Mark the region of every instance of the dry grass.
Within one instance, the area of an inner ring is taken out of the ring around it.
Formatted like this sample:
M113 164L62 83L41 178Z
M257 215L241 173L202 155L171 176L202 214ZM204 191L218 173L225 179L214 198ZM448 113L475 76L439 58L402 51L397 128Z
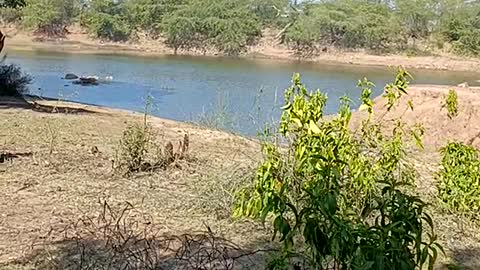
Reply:
M129 123L142 120L142 115L127 112L81 106L83 110L91 110L91 113L63 114L42 113L9 104L0 109L0 150L4 152L31 152L33 156L16 158L0 165L0 232L0 263L7 263L32 253L32 244L49 231L60 231L79 216L97 212L99 199L115 206L128 202L139 207L142 211L151 215L153 223L158 224L159 232L175 235L197 231L207 226L241 246L249 245L269 239L264 229L251 223L235 222L205 208L205 196L210 195L206 190L213 188L204 185L214 185L213 179L218 179L220 186L231 179L245 179L242 170L233 175L229 168L253 166L258 157L258 145L250 140L217 131L206 130L189 125L153 118L148 121L163 140L176 143L188 133L190 138L189 154L193 156L195 161L186 163L181 166L172 166L162 171L141 173L126 177L113 173L112 162L115 148L124 130ZM51 131L56 135L52 148ZM213 206L223 210L225 205Z
M149 215L137 209L129 203L115 209L107 203L103 202L97 217L92 214L85 215L70 223L60 233L64 236L59 240L54 239L60 232L49 233L41 242L44 248L36 250L23 259L14 261L11 265L34 265L38 269L138 269L155 270L170 269L250 269L256 265L263 264L263 257L267 254L277 250L270 248L260 249L242 248L230 241L213 233L207 225L204 231L173 235L160 233L158 228Z
M253 269L252 261L260 269L263 258L254 251L264 248L270 239L269 230L255 223L235 221L229 215L233 191L246 182L260 158L260 148L256 142L230 134L151 117L149 122L162 142L178 142L188 133L190 140L189 159L182 162L181 166L171 166L159 171L137 173L130 176L115 174L112 165L115 149L124 130L130 123L143 121L142 115L124 111L72 104L59 104L71 108L70 113L58 114L10 103L7 105L0 103L0 153L31 153L31 155L20 155L0 165L0 269L78 269L78 264L82 262L80 254L91 254L101 266L114 249L101 230L109 227L110 235L128 235L142 240L126 250L134 250L137 257L145 258L145 253L141 253L146 244L156 243L158 254L149 266L175 262L183 256L178 255L185 243L190 243L217 258L235 258L242 254L255 253L254 258L238 261L237 268ZM431 205L428 209L434 218L436 229L448 256L439 258L436 269L445 269L452 263L468 269L480 269L480 226L445 210L437 200L434 174L438 169L440 158L436 150L447 136L468 140L476 132L470 128L478 125L477 111L472 107L480 98L469 94L468 98L459 91L459 118L451 124L442 118L448 115L440 109L442 92L426 94L414 87L411 94L421 103L416 106L422 115L404 114L411 120L423 119L426 123L426 133L433 132L433 136L427 137L425 150L413 154L418 172L418 191ZM130 204L123 223L118 223L119 211L103 211L102 202L120 211ZM115 253L116 263L133 263L130 257ZM226 249L228 254L214 252L213 243L219 244L221 250ZM220 269L229 269L225 259ZM195 269L186 267L177 265L176 269ZM118 237L115 242L119 247Z

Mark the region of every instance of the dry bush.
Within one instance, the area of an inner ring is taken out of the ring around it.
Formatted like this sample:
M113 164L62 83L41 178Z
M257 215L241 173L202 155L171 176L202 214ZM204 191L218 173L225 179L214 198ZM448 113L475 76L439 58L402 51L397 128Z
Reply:
M189 135L185 134L182 140L178 142L178 146L175 150L173 142L169 141L165 144L158 140L158 136L150 125L145 124L137 124L129 125L125 130L116 150L116 155L114 159L114 166L116 171L128 174L136 172L149 171L153 171L159 169L164 169L172 165L178 165L178 161L187 159L189 146Z

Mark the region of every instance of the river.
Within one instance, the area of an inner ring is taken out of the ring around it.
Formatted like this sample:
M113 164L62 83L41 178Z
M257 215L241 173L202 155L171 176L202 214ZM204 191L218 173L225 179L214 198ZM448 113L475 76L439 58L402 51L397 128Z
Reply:
M42 52L12 52L8 55L7 62L17 64L34 78L30 93L53 98L57 98L91 104L127 109L142 112L148 99L152 114L165 118L184 121L194 121L252 136L266 124L278 119L279 107L283 101L282 95L285 88L289 86L292 74L297 71L301 74L303 82L312 90L319 88L328 95L329 101L326 107L326 113L334 113L338 107L338 99L345 94L357 102L360 92L356 86L359 79L367 77L376 84L375 95L380 95L383 85L393 79L394 69L386 67L367 67L314 63L298 63L260 60L202 57L169 56L152 58L124 56L55 54ZM472 82L480 78L480 74L462 72L419 70L410 70L414 77L413 83L432 84L448 84L455 85L465 81ZM78 75L113 76L113 82L96 86L84 86L74 85L61 78L67 73L74 73Z

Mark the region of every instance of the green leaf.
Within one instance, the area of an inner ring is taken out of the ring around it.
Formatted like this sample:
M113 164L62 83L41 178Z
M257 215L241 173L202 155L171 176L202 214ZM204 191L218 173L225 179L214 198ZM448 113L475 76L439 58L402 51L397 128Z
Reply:
M365 111L370 109L370 106L366 104L362 104L361 106L360 104L359 111Z
M321 132L321 131L317 125L313 120L310 120L309 125L309 130L315 134L320 134Z
M296 123L299 128L303 127L303 125L301 121L299 120L301 119L295 118L290 119L295 123Z

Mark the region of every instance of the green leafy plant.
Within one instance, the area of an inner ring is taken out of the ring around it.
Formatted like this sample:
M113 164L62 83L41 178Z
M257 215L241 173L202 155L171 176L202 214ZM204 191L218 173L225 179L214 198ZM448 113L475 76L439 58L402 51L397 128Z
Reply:
M305 252L317 269L413 269L427 264L431 270L441 247L437 242L431 217L424 212L426 204L417 196L411 194L409 187L414 186L415 170L406 160L405 142L411 135L401 121L397 121L390 136L383 131L383 123L374 121L372 103L370 99L372 83L365 79L359 83L362 90L362 107L369 111L370 117L362 123L358 130L350 127L351 110L349 98L342 98L340 108L335 118L324 118L323 112L328 97L320 91L309 92L300 80L300 76L296 73L291 87L286 90L283 111L279 131L288 144L282 147L266 142L263 148L265 159L259 166L253 185L238 193L234 216L245 216L271 221L274 229L274 239L278 235L286 253L302 251L302 246L306 247ZM390 109L407 90L409 77L406 71L400 70L394 82L386 86L387 103Z
M442 156L441 169L438 173L439 182L437 186L441 200L452 210L463 214L476 216L480 210L480 162L478 150L473 147L457 142L451 142L441 149Z
M452 119L458 115L458 98L457 94L455 90L451 89L448 93L444 98L444 103L442 104L442 108L446 108L447 110L447 116L451 119Z

